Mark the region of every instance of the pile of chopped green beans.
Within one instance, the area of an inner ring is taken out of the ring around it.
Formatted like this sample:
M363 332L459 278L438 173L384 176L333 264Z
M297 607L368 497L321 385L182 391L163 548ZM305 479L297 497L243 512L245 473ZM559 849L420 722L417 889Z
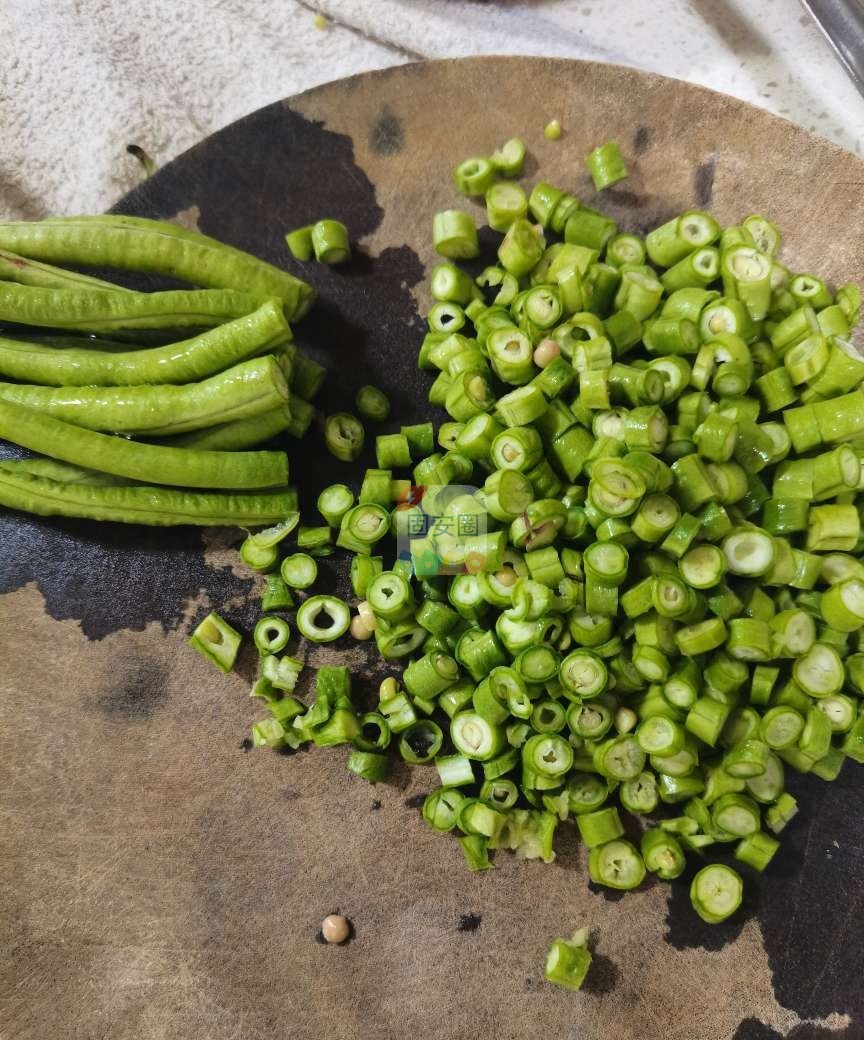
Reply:
M299 353L288 321L301 319L315 299L311 287L283 270L201 234L165 222L122 216L101 216L0 224L0 329L11 326L0 342L0 437L38 454L36 458L0 462L0 505L27 512L156 525L177 524L267 526L296 511L297 495L288 482L288 459L284 452L252 450L281 433L302 437L313 418L312 402L324 377L323 367ZM54 264L69 264L167 275L203 288L139 293ZM142 346L155 331L174 341L160 346Z
M393 755L434 768L440 782L424 801L423 817L436 831L456 833L470 870L487 870L493 849L551 862L556 828L573 824L587 847L591 881L617 889L635 889L649 872L668 880L683 874L688 855L706 863L691 880L691 904L705 922L722 922L741 905L743 882L736 868L709 859L727 848L741 867L760 873L769 865L798 806L786 787L787 768L833 781L847 758L864 763L864 362L849 342L859 318L860 290L850 283L832 292L816 274L792 272L779 258L780 232L760 214L723 229L708 212L689 210L641 237L561 188L540 180L527 194L516 182L525 148L516 138L493 156L467 158L453 173L459 191L485 200L489 225L502 234L495 262L473 276L454 262L479 256L476 218L464 210L447 210L433 220L434 245L444 259L431 271L429 329L419 349L419 367L436 373L428 398L449 416L436 432L430 422L377 436L377 468L366 471L356 498L348 485L335 485L320 495L319 509L338 546L352 551L351 583L359 604L350 630L403 672L383 680L374 710L352 706L347 672L322 668L311 708L293 698L291 681L270 679L292 660L268 655L254 693L266 699L271 716L252 731L258 745L349 744L348 770L376 783L386 778ZM431 528L394 559L392 537L404 546L411 518L452 518L483 516L486 530L462 541ZM547 978L579 986L590 959L582 935L550 950ZM340 459L354 460L365 435L359 419L333 416L327 444ZM607 143L586 160L598 187L627 175L618 147ZM386 420L390 407L365 387L357 409L367 419ZM290 609L282 579L268 577L264 610ZM644 826L638 847L625 836L624 813ZM331 629L348 627L344 603L330 604ZM318 622L300 634L320 638Z

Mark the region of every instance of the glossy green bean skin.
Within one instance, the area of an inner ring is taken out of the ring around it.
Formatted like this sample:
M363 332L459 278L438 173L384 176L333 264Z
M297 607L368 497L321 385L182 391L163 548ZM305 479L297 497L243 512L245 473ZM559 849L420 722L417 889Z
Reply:
M0 436L18 445L55 459L148 483L197 488L252 489L284 486L288 480L288 457L282 452L224 452L202 451L139 443L77 427L7 401L0 400Z
M133 343L131 338L113 339L85 334L77 335L70 333L45 334L34 329L26 332L9 331L7 338L11 341L63 350L74 349L92 349L107 353L128 352L132 350L143 349L148 345L143 342Z
M199 526L267 526L277 523L297 508L297 496L293 489L254 494L229 494L214 492L198 492L143 485L104 486L58 481L26 473L10 471L0 464L0 506L42 516L57 516L158 526L194 525Z
M161 437L193 431L230 421L249 418L274 409L288 400L288 389L282 370L271 356L247 360L200 383L121 387L82 387L62 388L0 383L0 399L11 401L74 425L93 430Z
M38 287L10 282L0 282L0 321L32 326L96 332L142 329L163 329L212 327L250 313L263 302L261 298L227 289L177 290L149 293L120 293L88 288L63 289Z
M204 235L164 221L117 215L53 218L38 222L12 222L0 224L0 246L30 258L54 263L106 267L160 274L205 287L243 290L263 298L276 297L281 300L288 320L299 320L313 303L316 294L308 284L280 269L247 253Z
M292 419L290 407L286 404L256 416L222 424L166 440L165 445L203 450L232 451L248 449L267 442L289 429Z
M127 386L145 384L177 384L195 381L220 371L246 358L264 353L290 339L291 332L277 301L269 301L252 313L200 334L190 339L160 347L136 349L124 353L83 347L57 348L36 343L0 338L0 374L22 382L53 386Z
M31 259L0 249L0 281L14 282L24 285L45 288L86 289L97 289L105 291L124 293L130 291L123 287L94 277L60 268Z
M49 458L35 457L25 459L0 461L0 469L12 474L34 476L63 484L89 486L121 486L130 484L129 479L114 476Z

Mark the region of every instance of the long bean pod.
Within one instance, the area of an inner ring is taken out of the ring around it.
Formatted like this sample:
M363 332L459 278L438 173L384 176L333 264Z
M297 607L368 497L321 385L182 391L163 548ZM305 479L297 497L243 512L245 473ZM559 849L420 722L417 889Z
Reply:
M187 383L211 375L249 357L265 353L291 339L291 332L278 304L269 301L253 312L186 340L166 346L120 352L111 352L81 347L57 349L37 343L0 338L0 374L22 382L53 386L127 386L143 384Z
M175 290L147 293L126 292L120 293L88 288L61 289L40 287L0 281L0 321L25 325L90 332L211 327L251 313L264 301L249 294L227 289Z
M157 526L193 525L198 526L266 526L277 522L297 508L297 497L293 489L253 494L228 494L217 492L199 492L147 485L117 486L100 486L68 481L64 482L13 471L0 466L0 506L42 516L56 516Z
M155 386L59 388L0 383L0 398L38 411L44 414L87 429L163 437L250 418L284 405L288 397L288 388L279 366L271 356L243 362L200 383Z
M96 289L111 292L129 292L124 287L87 275L46 264L0 249L0 280L47 289Z
M265 298L273 296L282 300L287 320L301 319L313 302L315 295L310 286L288 273L252 255L197 232L163 221L119 215L50 218L39 222L12 222L0 224L0 248L11 250L27 258L54 263L113 268L160 274L205 287L242 290Z
M0 401L0 436L30 450L77 465L88 466L112 474L150 483L187 487L234 489L255 489L284 486L288 480L288 458L282 452L229 452L199 451L138 443L77 427L8 401Z

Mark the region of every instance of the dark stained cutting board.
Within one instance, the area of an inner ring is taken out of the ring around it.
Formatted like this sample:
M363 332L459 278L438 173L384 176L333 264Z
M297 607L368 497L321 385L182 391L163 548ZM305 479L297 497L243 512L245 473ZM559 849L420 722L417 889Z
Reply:
M454 840L431 833L419 819L418 800L436 783L431 769L374 788L345 774L344 750L250 754L244 739L257 712L246 696L255 661L246 655L237 674L223 678L183 644L186 631L213 605L247 630L256 615L255 581L237 565L228 532L150 531L4 515L0 517L0 886L0 1038L68 1038L377 1040L553 1037L584 1040L753 1040L864 1037L862 881L864 771L849 764L835 785L796 780L803 807L763 885L749 883L746 911L719 928L704 925L690 912L686 884L651 884L622 898L587 887L583 851L562 826L557 864L522 863L499 853L496 871L472 877ZM326 215L344 219L359 247L349 268L304 267L323 300L296 332L300 342L334 369L322 401L328 410L349 405L356 387L371 380L391 392L397 414L422 416L427 378L414 371L433 211L459 202L448 178L454 162L520 134L530 147L526 179L542 176L592 200L582 156L603 139L618 139L633 175L602 199L626 229L641 231L690 205L707 206L725 223L759 211L779 221L789 264L841 282L864 271L864 164L821 139L741 102L669 79L591 63L495 57L413 65L333 83L251 115L193 148L119 203L116 211L177 219L295 270L282 241L286 230ZM572 995L542 982L542 965L550 940L590 925L598 957L585 991ZM314 490L347 471L323 454L315 432L293 452L296 479ZM352 917L357 937L344 949L316 943L319 920L335 908ZM361 689L374 687L364 649L344 652ZM565 137L548 143L541 130L552 116L562 119ZM312 648L310 664L329 655Z

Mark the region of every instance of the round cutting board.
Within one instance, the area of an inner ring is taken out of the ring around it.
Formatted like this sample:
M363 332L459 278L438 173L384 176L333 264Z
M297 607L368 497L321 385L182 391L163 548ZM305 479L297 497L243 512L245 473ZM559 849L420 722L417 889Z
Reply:
M864 771L850 763L832 786L811 778L792 781L803 810L784 835L783 852L761 883L750 880L744 910L723 926L705 926L690 910L686 884L649 883L623 897L587 885L584 853L565 824L552 867L499 854L494 871L471 876L456 842L425 827L417 809L435 774L419 767L375 788L345 773L344 749L282 755L250 749L245 737L258 712L246 696L256 661L245 655L236 673L224 678L183 643L189 628L212 607L248 631L257 607L257 582L238 564L231 531L151 530L0 515L0 741L3 1034L21 1040L41 1040L48 1032L75 1037L340 1040L562 1037L584 1040L758 1040L864 1035L862 867ZM115 211L177 220L309 277L321 301L296 331L299 343L331 368L321 407L349 408L356 388L369 381L388 389L397 415L423 419L428 376L416 372L433 212L461 201L449 180L451 167L469 154L486 154L516 133L528 142L527 181L541 176L593 201L583 156L604 139L619 141L632 175L601 200L625 229L641 232L687 207L709 207L723 223L760 211L778 222L784 235L783 256L793 267L841 283L864 270L863 163L814 135L739 101L673 80L593 63L494 57L411 65L336 82L263 109L205 140L119 202ZM294 263L284 245L284 232L323 216L344 219L357 246L352 264L338 269ZM551 939L590 926L596 961L584 990L574 995L544 983L541 970ZM324 454L319 430L290 450L307 507L322 484L358 474ZM335 658L351 666L361 698L379 673L364 648L300 649L311 665ZM320 920L335 909L353 919L354 940L340 949L315 942ZM547 142L541 128L554 116L564 124L564 138Z

